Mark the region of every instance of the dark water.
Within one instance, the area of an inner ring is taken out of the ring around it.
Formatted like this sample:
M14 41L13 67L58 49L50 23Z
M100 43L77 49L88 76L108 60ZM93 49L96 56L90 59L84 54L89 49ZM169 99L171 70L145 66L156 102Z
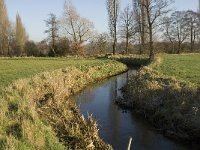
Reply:
M81 93L75 97L77 103L80 107L81 112L86 118L88 113L93 115L93 116L98 122L100 131L100 136L108 143L112 145L115 150L126 150L128 142L129 136L133 137L132 145L131 149L136 150L189 150L188 146L173 141L165 137L157 132L146 122L140 118L132 112L125 112L115 105L114 100L118 97L122 95L119 89L125 85L130 74L134 74L136 72L133 70L128 72L112 78L103 82L99 84L88 88Z

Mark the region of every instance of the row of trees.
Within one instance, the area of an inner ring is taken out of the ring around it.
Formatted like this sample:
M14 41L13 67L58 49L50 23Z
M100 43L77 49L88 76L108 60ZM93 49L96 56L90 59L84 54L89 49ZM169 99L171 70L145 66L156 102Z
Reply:
M81 55L86 53L106 53L111 52L114 54L118 52L130 53L133 49L140 54L148 53L150 60L154 60L155 51L159 50L170 53L181 53L182 48L186 47L192 52L196 51L196 46L199 41L200 33L200 15L192 11L178 11L172 12L169 6L173 2L170 0L132 0L132 5L128 5L124 10L120 12L120 0L107 0L106 2L108 17L109 33L104 33L98 34L95 32L93 23L79 14L76 9L69 0L65 0L63 14L60 20L54 13L49 14L49 18L45 21L47 29L44 31L47 35L46 39L38 43L32 41L28 41L28 38L26 32L19 15L17 13L15 25L9 21L4 0L0 0L0 55L7 56L63 56L67 54L79 54Z
M16 15L16 23L15 25L10 21L9 20L6 7L4 0L0 0L0 56L18 56L25 55L25 48L26 42L28 38L24 27L22 23L21 18L19 14Z
M127 39L125 43L125 49L126 53L128 53L128 49L130 45L129 41L132 37L134 35L133 30L134 16L132 10L132 8L128 6L120 15L120 20L121 22L119 26L118 18L120 6L119 0L107 0L107 7L109 18L109 24L110 34L105 33L99 34L95 33L93 23L89 20L79 15L76 9L69 0L66 0L64 6L64 11L61 19L57 19L56 15L51 13L46 21L47 30L44 32L48 34L47 40L49 44L50 50L52 56L57 56L60 54L70 53L71 54L83 54L87 51L89 53L104 53L108 52L112 49L112 53L115 54L117 49L119 49L122 47L117 42L118 36L118 32L120 32L120 37ZM58 42L62 39L66 39L68 44L67 49L62 48L63 53L59 53L60 50L58 45L61 44ZM120 26L120 31L118 29Z
M165 23L162 28L165 38L163 39L167 41L170 43L171 47L170 46L171 52L172 53L180 53L182 48L183 48L182 45L186 42L190 43L190 51L193 52L194 52L195 48L195 44L200 35L200 21L199 14L192 11L175 11L177 12L173 12L170 17L165 17L164 20Z
M140 53L143 53L144 49L148 47L145 47L146 43L148 43L149 54L150 60L154 60L154 39L154 35L156 31L163 23L161 20L162 17L166 15L169 11L169 6L171 2L170 0L133 0L133 9L130 8L130 6L127 6L124 11L121 15L120 22L121 20L121 32L123 36L121 37L125 37L126 41L126 53L128 53L128 47L129 39L134 36L138 39L138 43L140 46ZM112 36L114 41L113 44L114 45L116 45L117 37L116 33L117 29L117 24L119 8L119 0L107 0L107 7L109 19L109 24L111 35ZM115 47L113 46L113 55L115 52Z
M115 54L116 47L117 37L120 37L120 40L124 40L126 44L125 49L126 53L128 53L129 45L131 42L135 44L139 50L140 55L141 54L148 50L150 60L154 60L155 45L163 45L163 43L168 46L167 52L174 53L180 53L183 47L181 46L186 43L190 43L190 51L194 53L196 43L200 33L200 18L199 14L192 11L177 11L173 12L169 7L172 2L171 0L132 0L132 6L127 6L121 14L119 14L120 6L120 0L107 0L107 6L109 21L110 35L113 40L113 54Z
M94 27L92 22L87 19L80 16L71 2L67 0L64 6L64 11L62 19L58 20L54 14L50 14L49 18L46 22L48 29L44 32L48 34L49 47L50 46L53 56L58 55L60 50L56 43L61 43L57 42L65 39L67 45L67 50L62 46L64 52L73 54L84 54L86 50L90 53L94 51L102 53L110 52L111 48L114 55L120 49L127 53L134 47L138 50L140 54L148 52L150 60L154 60L155 50L158 48L163 49L164 52L173 53L180 53L185 43L189 43L191 52L195 50L195 44L199 36L200 19L198 14L192 11L178 11L172 12L169 6L173 2L170 0L132 0L132 5L129 5L120 13L120 0L107 0L106 3L108 15L109 34L105 33L100 34L94 33ZM171 11L171 17L169 15ZM66 53L59 53L64 54Z

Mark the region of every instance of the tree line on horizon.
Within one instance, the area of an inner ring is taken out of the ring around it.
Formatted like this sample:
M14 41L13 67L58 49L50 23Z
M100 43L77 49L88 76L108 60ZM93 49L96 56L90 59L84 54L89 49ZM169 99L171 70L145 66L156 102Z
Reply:
M184 48L187 48L187 51L192 52L199 50L200 36L200 14L196 12L190 10L186 11L173 11L170 7L174 0L132 0L132 8L129 4L120 14L120 0L107 0L107 7L109 19L109 24L110 34L112 38L113 42L113 54L115 54L116 49L117 37L119 34L119 39L125 41L125 52L128 53L130 48L129 45L134 45L140 54L148 53L150 61L154 60L155 55L156 51L176 54L180 54Z
M26 31L19 14L16 15L16 20L15 24L9 20L4 0L0 0L0 56L52 56L79 55L92 54L121 53L126 54L130 53L149 54L150 60L154 60L155 53L160 52L178 54L184 52L199 52L200 42L200 15L192 10L184 11L173 11L170 7L172 0L132 0L130 5L126 6L124 10L120 11L120 0L106 0L106 5L108 17L108 22L109 32L101 33L96 33L93 22L80 15L70 0L66 0L65 2L62 16L58 18L55 14L51 13L45 21L46 25L46 29L44 32L47 36L47 38L37 43L29 40Z
M20 56L25 54L25 47L24 49L27 39L28 41L28 36L26 32L25 28L22 22L21 18L19 14L16 15L16 22L14 23L11 22L8 17L6 6L4 0L0 0L0 56Z

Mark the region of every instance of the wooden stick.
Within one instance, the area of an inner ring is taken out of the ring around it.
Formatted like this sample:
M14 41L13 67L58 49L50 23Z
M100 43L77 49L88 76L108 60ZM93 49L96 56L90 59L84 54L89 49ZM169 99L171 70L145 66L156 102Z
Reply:
M129 141L127 150L130 150L132 141L132 137L129 137Z

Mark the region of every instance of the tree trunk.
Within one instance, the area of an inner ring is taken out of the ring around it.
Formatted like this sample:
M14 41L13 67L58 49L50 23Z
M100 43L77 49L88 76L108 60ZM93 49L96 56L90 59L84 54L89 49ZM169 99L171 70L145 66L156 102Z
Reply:
M10 43L8 43L8 48L7 46L8 50L8 56L11 57L12 57L10 46Z
M195 47L194 44L195 46L196 35L195 31L193 32L192 30L191 41L191 52L194 52L195 48Z
M151 62L154 61L155 55L154 57L155 54L154 53L153 40L153 35L152 28L150 25L149 30L149 41L150 39L149 44L149 51L150 49L149 59Z
M114 56L116 51L117 37L117 18L116 20L117 16L116 18L117 14L116 12L117 12L116 8L117 10L116 5L116 1L114 1L114 22L115 20L114 25L114 37L113 50L113 54Z
M128 50L129 40L128 30L127 29L126 40L126 46L125 51L126 49L126 54L128 54Z
M145 42L144 33L142 31L141 38L141 55L145 50Z
M114 29L114 36L113 49L113 55L115 55L116 51L117 37L117 26L115 22Z
M190 30L191 34L190 40L191 44L190 42L190 49L192 53L193 49L193 28L191 24L191 32ZM191 21L192 23L192 20Z
M150 44L149 49L150 47L150 54L149 59L151 62L154 61L155 55L154 53L153 42L148 43Z
M141 55L143 53L142 49L143 51L142 46L142 40L143 42L142 38L143 40L142 35L142 29L141 25L142 26L140 21L139 26L139 54Z
M142 47L140 43L139 46L139 54L142 55Z
M191 41L191 46L190 47L192 53L194 50L193 41Z
M117 41L115 37L113 44L113 55L115 55L116 49L116 42L117 44L116 40Z
M173 42L172 44L173 48L172 49L172 53L175 54L175 46Z
M180 54L181 48L181 42L179 40L178 45L178 49L177 54Z
M142 48L141 46L142 50L141 52L143 53L145 51L145 47L146 35L146 20L147 22L146 17L147 15L145 11L145 6L144 8L145 4L145 1L144 0L140 1L142 2L141 11L141 40Z

